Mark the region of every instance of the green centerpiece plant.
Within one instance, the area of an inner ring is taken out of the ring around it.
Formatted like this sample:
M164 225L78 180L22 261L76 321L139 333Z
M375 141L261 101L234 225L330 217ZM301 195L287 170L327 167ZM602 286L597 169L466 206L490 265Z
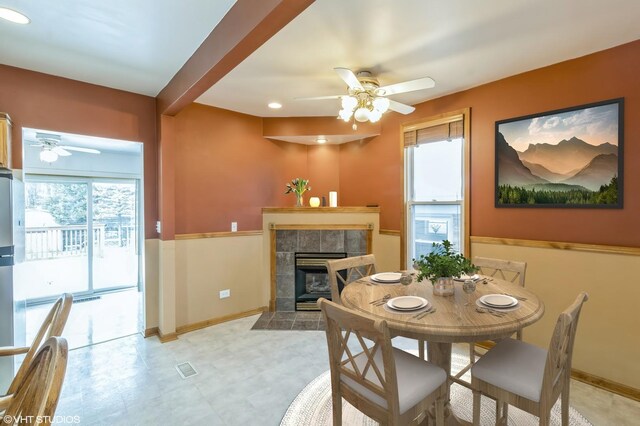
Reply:
M414 259L414 268L418 271L417 280L420 282L425 279L430 280L434 286L434 294L441 295L449 295L454 294L453 279L461 277L464 274L471 274L477 271L475 265L461 254L456 252L452 248L452 243L444 239L442 243L433 243L431 252L426 255L420 255L419 259Z

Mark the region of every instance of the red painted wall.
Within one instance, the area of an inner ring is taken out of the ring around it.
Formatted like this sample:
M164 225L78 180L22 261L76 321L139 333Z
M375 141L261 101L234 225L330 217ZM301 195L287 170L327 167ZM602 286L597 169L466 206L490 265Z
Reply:
M471 235L510 238L632 246L640 246L640 168L636 166L640 159L640 94L640 85L637 75L640 65L640 40L586 56L514 76L417 105L417 111L407 117L395 114L387 116L382 123L382 134L367 143L351 143L340 147L340 188L343 205L359 205L377 202L382 208L381 229L399 229L402 213L400 127L403 122L411 121L467 107L471 109ZM495 121L551 110L564 108L619 97L625 97L624 129L624 210L592 209L520 209L494 207L494 139Z
M7 66L0 64L0 111L8 113L13 121L12 146L13 169L22 169L22 127L46 129L63 132L140 142L144 143L145 219L145 230L146 238L156 238L155 223L157 216L157 157L155 115L155 99L150 97Z
M238 230L262 230L262 206L295 206L295 197L291 194L285 195L285 184L297 177L309 179L313 191L305 193L305 204L312 195L320 196L325 192L337 188L338 176L338 147L308 147L304 145L268 140L262 136L262 118L198 104L192 104L176 115L175 180L175 234L229 231L231 222L238 221Z

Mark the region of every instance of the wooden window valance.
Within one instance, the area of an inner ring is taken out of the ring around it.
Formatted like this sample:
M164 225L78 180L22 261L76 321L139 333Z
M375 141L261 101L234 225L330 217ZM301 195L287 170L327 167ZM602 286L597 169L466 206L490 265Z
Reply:
M404 132L404 147L446 140L451 140L463 137L464 126L463 125L463 116L457 116L447 117L446 119L431 121L425 124L421 127L420 125Z

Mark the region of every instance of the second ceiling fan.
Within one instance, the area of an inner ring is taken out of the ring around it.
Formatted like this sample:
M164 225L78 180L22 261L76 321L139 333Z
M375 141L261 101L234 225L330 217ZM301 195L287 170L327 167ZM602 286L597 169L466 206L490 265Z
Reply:
M387 96L432 88L435 86L435 81L429 77L412 80L385 86L381 86L376 78L368 71L361 71L356 74L349 69L338 67L334 69L339 76L348 86L348 94L303 98L298 99L303 100L341 99L342 109L338 112L338 117L347 122L353 117L357 122L377 122L386 110L392 110L405 115L413 112L416 108L387 98Z

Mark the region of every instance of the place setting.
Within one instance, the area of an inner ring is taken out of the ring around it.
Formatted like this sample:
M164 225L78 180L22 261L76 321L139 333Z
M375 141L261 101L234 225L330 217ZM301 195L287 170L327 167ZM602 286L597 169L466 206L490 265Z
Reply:
M396 314L402 314L413 315L417 318L426 315L426 314L435 312L434 306L425 298L417 296L400 296L392 298L387 298L385 302L378 305L383 307L388 312Z
M371 276L370 279L373 283L380 284L395 284L399 283L402 277L402 273L398 272L384 272L382 273L377 273Z
M512 296L504 294L488 294L480 297L476 300L476 309L479 313L483 313L487 312L496 315L502 315L515 310L520 307L518 299Z

